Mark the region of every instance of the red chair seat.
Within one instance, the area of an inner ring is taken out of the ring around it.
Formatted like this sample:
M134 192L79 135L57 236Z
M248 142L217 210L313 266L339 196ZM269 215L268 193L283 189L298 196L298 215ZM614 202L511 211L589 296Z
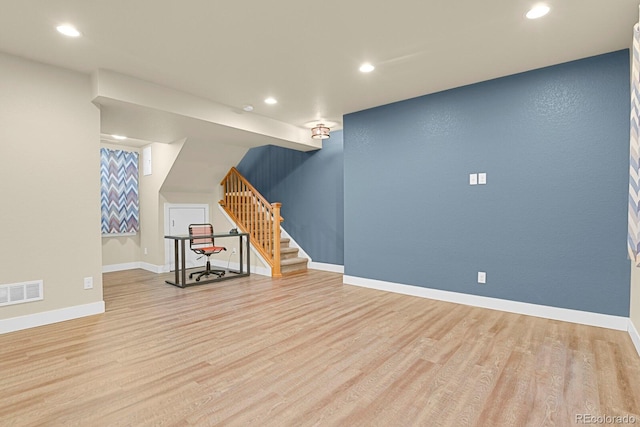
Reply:
M196 249L203 252L219 252L225 250L225 247L212 246L210 247L203 247Z

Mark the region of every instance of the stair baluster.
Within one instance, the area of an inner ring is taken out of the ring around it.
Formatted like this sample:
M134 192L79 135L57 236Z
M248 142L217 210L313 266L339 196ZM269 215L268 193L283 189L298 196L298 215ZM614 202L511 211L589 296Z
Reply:
M227 213L243 232L249 233L252 244L269 264L272 270L272 277L281 277L280 232L280 224L283 220L280 214L281 203L269 203L239 172L236 168L231 168L221 183L224 190L224 199L219 202Z

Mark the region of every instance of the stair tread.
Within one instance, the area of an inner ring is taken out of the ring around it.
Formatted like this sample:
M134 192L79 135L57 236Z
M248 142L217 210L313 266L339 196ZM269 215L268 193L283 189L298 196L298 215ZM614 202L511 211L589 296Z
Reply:
M280 251L281 254L286 253L293 253L298 251L300 249L293 247L283 247L285 248L281 248Z
M295 257L297 258L281 259L281 266L297 264L307 263L309 259L301 257Z

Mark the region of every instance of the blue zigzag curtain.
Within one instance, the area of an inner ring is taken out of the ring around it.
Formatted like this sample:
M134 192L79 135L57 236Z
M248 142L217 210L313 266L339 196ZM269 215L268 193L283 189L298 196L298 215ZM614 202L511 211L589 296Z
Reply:
M119 150L112 150L105 148L101 148L101 228L102 234L110 234L131 233L139 231L138 171L138 153Z
M631 105L630 128L630 165L628 221L628 247L629 257L636 266L639 262L638 255L640 251L640 143L639 139L640 105L640 24L635 24L634 29L631 80Z

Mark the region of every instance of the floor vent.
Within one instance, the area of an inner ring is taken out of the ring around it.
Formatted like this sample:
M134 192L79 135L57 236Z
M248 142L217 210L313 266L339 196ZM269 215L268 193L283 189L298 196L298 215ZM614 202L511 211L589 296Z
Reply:
M4 285L0 285L0 306L10 305L15 304L40 300L43 300L43 281L41 280Z

